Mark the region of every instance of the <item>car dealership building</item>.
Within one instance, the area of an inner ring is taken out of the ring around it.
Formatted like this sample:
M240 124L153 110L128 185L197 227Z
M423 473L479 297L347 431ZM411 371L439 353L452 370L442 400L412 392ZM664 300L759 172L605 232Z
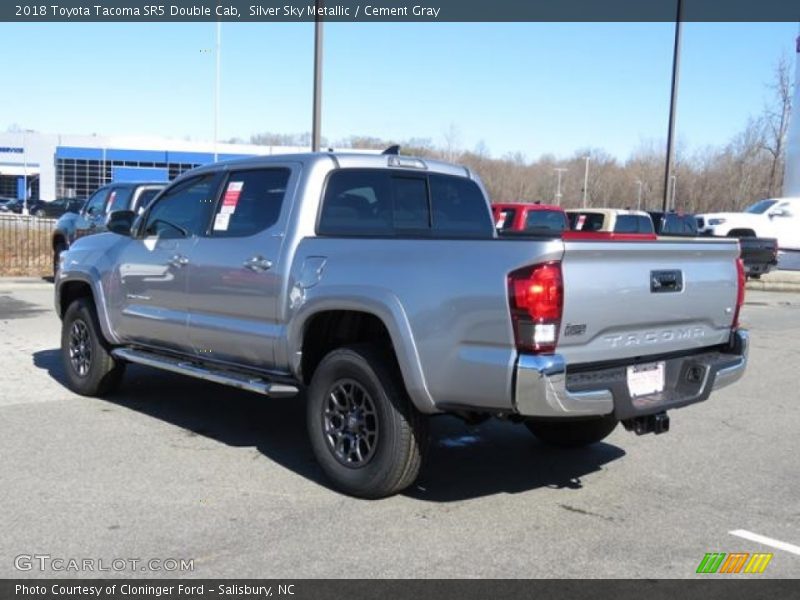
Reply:
M272 146L203 142L153 137L78 135L51 134L25 131L0 133L0 197L24 198L27 187L29 198L47 200L64 197L88 197L94 190L107 183L122 181L170 181L187 170L211 162L257 155L281 154L308 151L308 147Z

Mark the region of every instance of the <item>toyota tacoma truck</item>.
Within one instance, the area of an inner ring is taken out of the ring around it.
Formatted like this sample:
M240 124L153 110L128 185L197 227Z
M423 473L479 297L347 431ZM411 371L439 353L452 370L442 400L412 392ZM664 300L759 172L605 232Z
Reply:
M80 237L106 231L105 221L109 213L125 209L139 212L166 186L162 183L144 183L122 182L104 186L96 190L82 205L78 213L67 212L58 219L52 233L53 263L53 275L55 276L60 254Z
M478 176L468 168L407 156L314 153L246 159L201 167L179 177L140 214L119 210L108 216L109 232L81 238L61 255L54 304L62 323L61 346L68 386L80 395L103 396L119 386L126 363L136 363L280 398L295 397L305 403L308 434L320 467L337 488L355 496L375 498L397 493L415 481L425 456L428 418L449 413L474 422L495 416L524 424L540 441L561 446L583 446L605 439L620 422L638 434L668 430L667 410L707 400L710 393L740 379L747 363L748 335L738 324L745 283L735 240L636 241L564 240L557 235L533 235L525 239L497 239L489 202Z
M717 236L775 238L781 251L800 251L800 198L796 197L762 199L741 212L697 214L698 227L701 233L706 235Z

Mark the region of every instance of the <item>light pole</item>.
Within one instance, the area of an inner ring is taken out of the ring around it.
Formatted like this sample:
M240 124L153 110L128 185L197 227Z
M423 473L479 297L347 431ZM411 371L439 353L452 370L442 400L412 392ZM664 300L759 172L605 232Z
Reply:
M556 205L560 206L561 202L562 193L561 192L561 183L562 173L568 170L565 168L554 168L554 170L557 174L557 186L555 198Z
M221 60L221 21L217 20L216 25L215 62L215 81L214 104L214 162L218 162L218 130L220 106L220 82Z
M638 185L638 193L637 210L641 210L642 197L643 183L641 180L635 180Z
M23 200L23 204L22 215L28 215L27 180L28 182L27 169L27 149L26 138L27 130L23 130Z
M28 171L27 148L27 134L35 132L31 129L23 129L22 132L23 166L23 202L22 215L29 215L28 200Z
M590 156L588 155L584 157L585 161L585 170L583 192L583 208L587 207L588 176L589 170L589 164Z
M677 0L676 26L673 53L671 92L667 144L667 151L664 180L664 192L662 206L663 212L667 212L670 196L669 186L672 173L673 153L676 104L677 100L680 59L681 36L682 26L681 18L682 14L682 0Z
M312 127L312 152L317 152L320 150L321 138L320 127L321 129L321 104L322 82L323 42L323 25L320 14L324 4L323 0L315 0L315 5L316 9L315 20L314 57Z
M676 210L676 182L677 178L675 174L670 177L671 186L670 184L671 194L671 202L672 210Z

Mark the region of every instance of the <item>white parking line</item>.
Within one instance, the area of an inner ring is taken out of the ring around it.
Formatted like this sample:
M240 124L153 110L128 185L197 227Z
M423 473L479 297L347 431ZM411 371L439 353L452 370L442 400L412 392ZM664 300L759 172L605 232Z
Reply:
M737 530L730 531L729 534L772 547L792 553L796 555L800 555L800 546L795 545L747 531L739 529Z

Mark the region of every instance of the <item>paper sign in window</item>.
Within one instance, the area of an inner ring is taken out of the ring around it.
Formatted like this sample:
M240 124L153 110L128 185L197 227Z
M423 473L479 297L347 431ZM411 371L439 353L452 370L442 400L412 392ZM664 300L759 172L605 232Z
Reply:
M224 194L223 199L222 206L220 210L220 214L229 215L234 213L242 191L243 185L243 181L230 181Z
M230 218L230 213L225 213L221 212L215 216L213 231L227 231L228 229Z

